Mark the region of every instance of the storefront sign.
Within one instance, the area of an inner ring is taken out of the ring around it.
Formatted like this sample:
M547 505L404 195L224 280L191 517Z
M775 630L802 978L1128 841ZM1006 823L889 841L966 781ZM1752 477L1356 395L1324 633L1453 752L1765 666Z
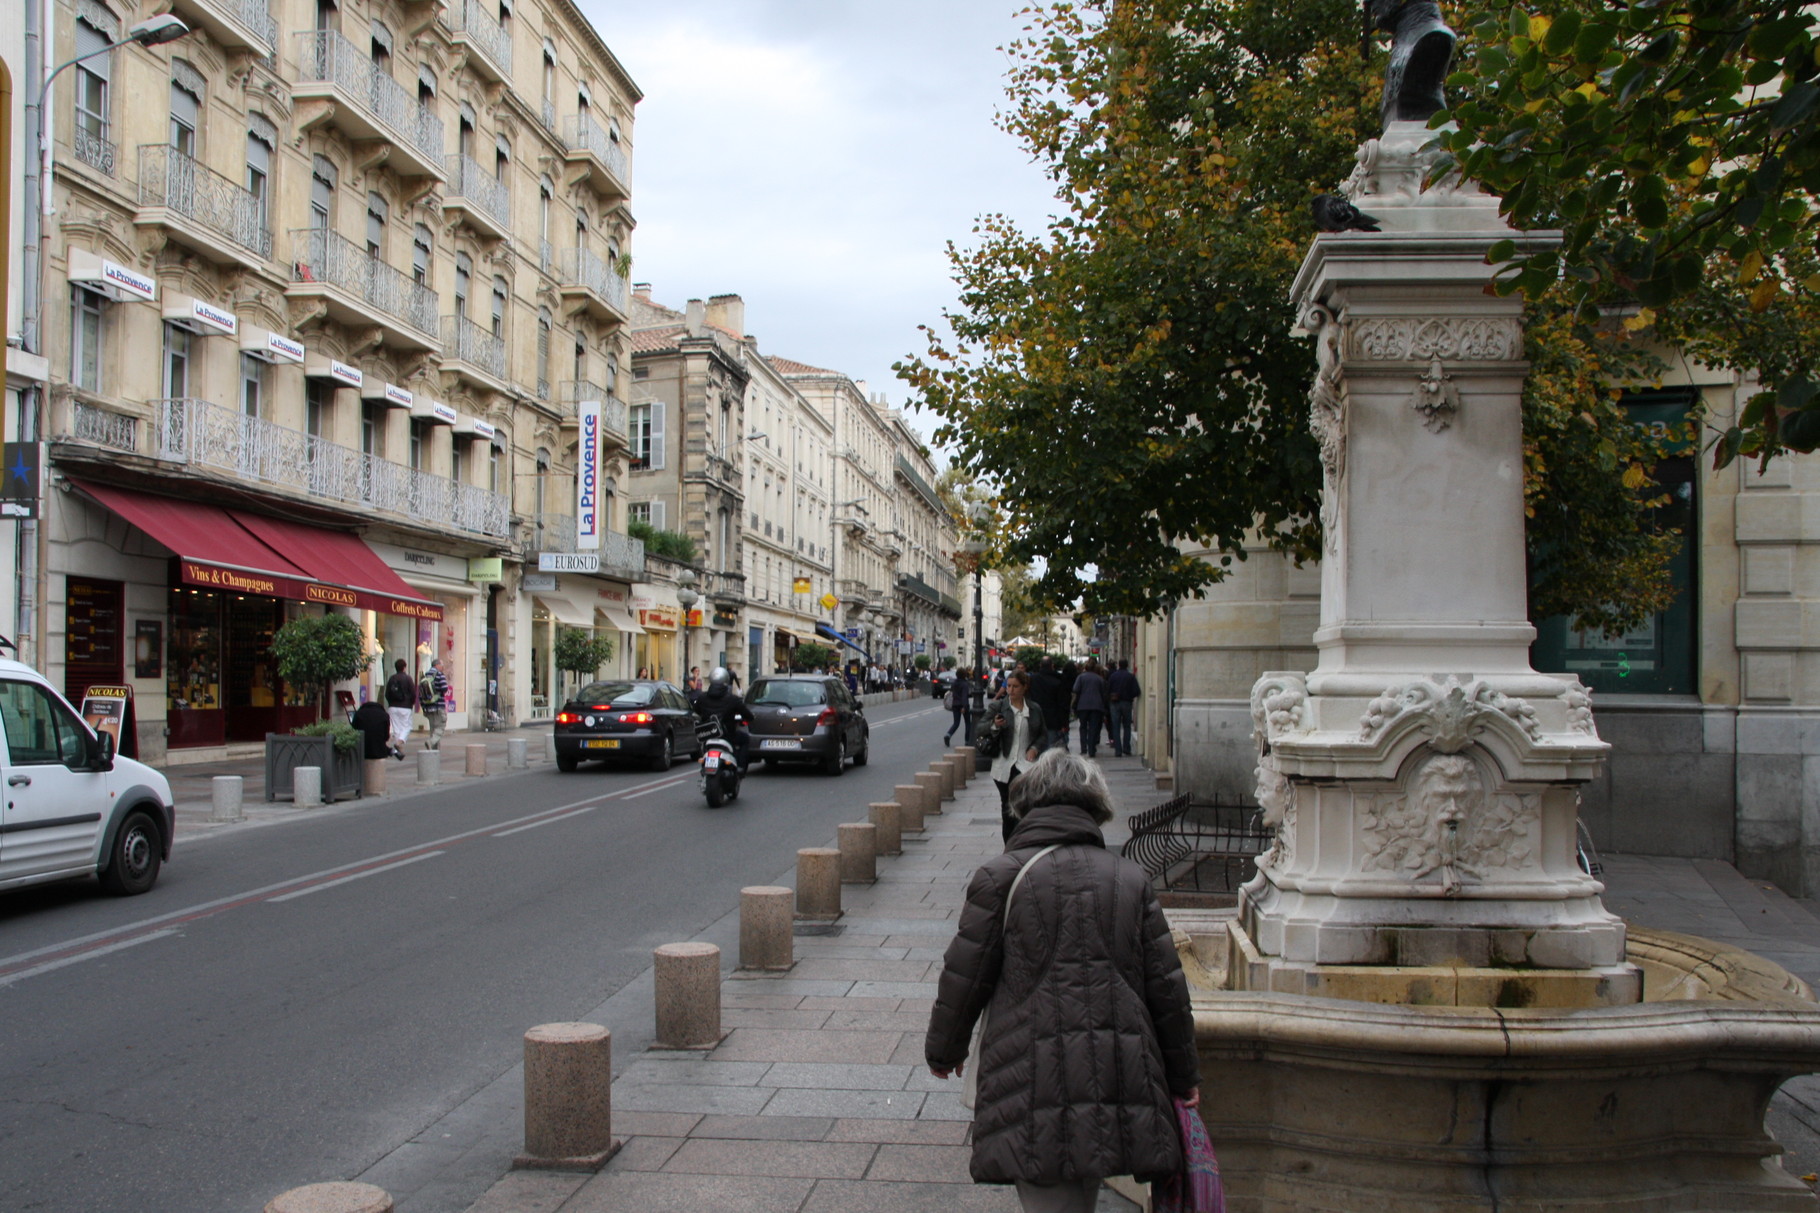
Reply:
M793 580L793 593L800 594L804 594L812 592L812 585L810 579L798 577Z
M360 369L331 358L329 365L330 378L350 386L358 388L362 386L364 381L364 375Z
M557 578L554 573L540 572L526 572L522 578L522 588L528 592L554 592L557 588Z
M132 694L129 686L89 686L80 708L82 718L97 734L106 733L114 738L116 752L123 752L124 728Z
M830 591L824 594L819 601L824 608L828 610L832 610L838 605L838 600Z
M358 605L358 597L356 591L346 587L333 586L319 583L311 583L305 586L304 600L338 606L353 607Z
M732 630L738 626L736 617L732 612L716 611L712 615L712 626L717 629L726 630Z
M155 679L163 677L163 621L142 619L135 622L134 649L134 678Z
M234 314L202 300L191 299L189 308L190 316L198 325L231 336L237 335L239 322Z
M346 587L183 559L179 561L181 580L185 583L211 589L370 610L387 614L431 621L442 620L442 607L436 603L418 602Z
M698 627L702 626L704 614L700 608L687 611L686 616L686 626L691 627Z
M597 553L562 553L540 552L538 559L539 571L594 574L599 572L600 560Z
M468 563L467 578L470 582L478 584L488 584L503 581L503 560L500 556L488 558L469 558Z
M39 444L34 442L7 443L0 447L4 465L0 472L0 517L31 518L37 515L40 488L41 450Z
M265 346L267 352L273 359L297 363L305 362L306 349L303 344L273 332L267 332Z
M410 408L414 401L414 394L406 389L388 382L384 386L383 398L387 404L395 407Z
M623 590L606 586L596 588L597 597L607 601L622 604L627 602L627 595Z
M578 550L596 550L600 547L601 527L599 494L601 430L601 404L597 401L578 403L578 451L577 484L578 488L576 526Z
M86 284L94 284L104 293L117 300L137 299L149 302L155 301L157 296L157 284L155 280L123 266L84 250L71 250L69 258L69 281Z
M678 614L674 608L664 607L655 607L639 611L640 623L644 626L673 631L677 628Z

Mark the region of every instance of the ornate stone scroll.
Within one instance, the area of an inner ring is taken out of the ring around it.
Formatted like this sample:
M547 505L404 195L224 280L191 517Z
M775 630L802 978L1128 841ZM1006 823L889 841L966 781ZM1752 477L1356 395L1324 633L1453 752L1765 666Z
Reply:
M1457 317L1437 318L1405 317L1379 317L1354 320L1348 326L1347 356L1366 361L1516 361L1523 356L1522 324L1518 319Z
M1346 422L1346 402L1342 363L1347 325L1344 315L1338 316L1319 304L1310 304L1303 310L1299 327L1314 337L1318 371L1310 395L1310 428L1317 440L1324 472L1324 485L1321 514L1325 548L1328 553L1337 553L1341 492L1345 476Z
M1444 754L1457 753L1495 716L1503 716L1533 740L1541 741L1542 729L1534 708L1524 700L1497 691L1478 679L1463 683L1451 675L1444 682L1425 677L1391 687L1369 703L1360 721L1359 741L1372 742L1394 722L1412 716L1418 717L1423 734L1435 750Z

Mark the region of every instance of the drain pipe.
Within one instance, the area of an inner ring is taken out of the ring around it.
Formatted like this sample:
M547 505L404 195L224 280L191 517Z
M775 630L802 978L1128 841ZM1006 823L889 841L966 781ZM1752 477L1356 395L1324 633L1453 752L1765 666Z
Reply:
M24 9L23 138L14 145L22 149L24 201L22 220L21 337L24 350L40 356L46 354L42 316L42 243L47 196L44 175L48 138L42 88L53 48L48 36L50 0L25 0ZM21 520L15 531L14 639L19 644L18 658L42 669L40 618L43 520L46 478L41 467L39 499L32 518ZM44 385L39 383L22 391L14 438L19 441L43 441Z

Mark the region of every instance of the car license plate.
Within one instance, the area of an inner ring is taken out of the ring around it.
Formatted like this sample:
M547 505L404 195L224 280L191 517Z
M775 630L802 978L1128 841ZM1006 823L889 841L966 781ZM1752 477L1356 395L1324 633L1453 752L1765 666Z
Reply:
M583 742L583 747L590 749L616 749L620 747L620 742L616 739L588 739Z
M801 750L801 741L793 739L767 739L761 742L761 749L770 750Z

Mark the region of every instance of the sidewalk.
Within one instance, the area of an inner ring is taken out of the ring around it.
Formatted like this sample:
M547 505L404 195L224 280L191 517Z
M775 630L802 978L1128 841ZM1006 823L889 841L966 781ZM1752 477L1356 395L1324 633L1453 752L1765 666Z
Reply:
M514 1171L498 1181L467 1213L665 1213L719 1208L765 1213L1013 1213L1018 1204L1010 1189L972 1185L967 1170L970 1114L959 1105L958 1084L934 1079L922 1063L922 1041L937 974L972 869L1000 848L996 791L983 774L927 823L925 836L905 836L903 857L880 859L876 884L843 887L844 917L832 929L800 926L794 970L781 976L726 972L722 985L723 1042L713 1050L679 1053L638 1048L649 1037L650 985L613 1007L615 1033L614 1130L625 1146L598 1175ZM1721 863L1607 855L1608 905L1631 921L1741 945L1781 963L1811 983L1820 984L1820 923L1810 907ZM1820 1078L1788 1083L1769 1109L1769 1127L1790 1151L1785 1167L1797 1177L1820 1168ZM1124 840L1123 817L1166 799L1137 759L1100 759L1119 804L1119 816L1107 832L1109 846ZM515 1072L500 1079L494 1112L520 1115ZM1108 1190L1099 1208L1129 1213L1137 1207ZM719 933L728 967L737 961L725 930ZM439 1206L406 1198L401 1213Z

